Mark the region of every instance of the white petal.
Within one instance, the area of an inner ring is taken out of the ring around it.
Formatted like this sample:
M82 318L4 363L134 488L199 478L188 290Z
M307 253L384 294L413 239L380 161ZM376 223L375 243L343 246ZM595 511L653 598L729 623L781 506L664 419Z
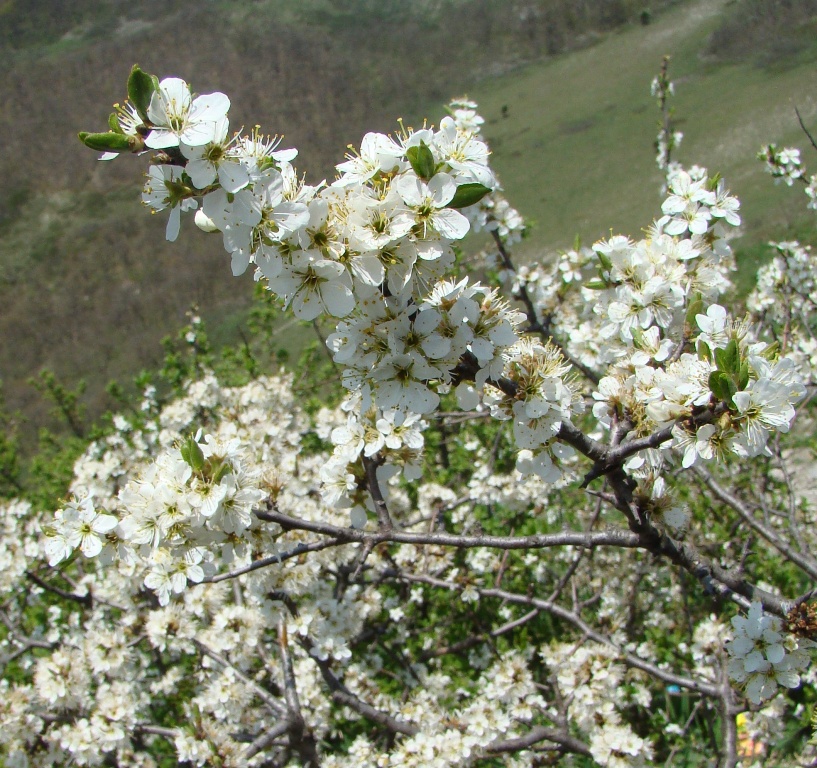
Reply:
M190 110L189 117L191 121L206 121L216 123L224 118L230 107L230 100L226 95L220 92L214 92L214 93L198 96L193 102ZM216 127L214 124L213 129L214 136Z
M456 240L461 239L468 233L470 226L468 219L463 215L457 211L452 209L444 209L436 212L431 219L433 225L436 230L445 237Z
M457 186L452 177L445 173L438 173L428 182L428 188L433 197L435 207L442 208L452 200L456 192Z
M153 128L145 140L145 144L148 148L155 149L162 149L177 146L179 145L179 139L177 135L163 128Z
M169 218L166 229L166 239L171 242L177 239L180 229L180 212L181 214L180 207L176 206L171 209Z
M346 286L336 282L330 282L324 284L321 288L321 297L328 312L335 317L344 317L353 311L356 305L356 301L353 294Z
M222 162L218 169L218 176L220 184L225 191L232 194L246 186L249 182L249 175L246 169L240 163L230 162Z

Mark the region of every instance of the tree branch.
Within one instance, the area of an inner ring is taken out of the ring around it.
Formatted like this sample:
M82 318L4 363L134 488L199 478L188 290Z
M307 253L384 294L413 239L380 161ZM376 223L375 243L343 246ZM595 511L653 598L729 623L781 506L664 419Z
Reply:
M575 546L585 548L594 548L600 546L612 546L630 548L640 546L640 535L622 528L596 532L581 532L567 531L551 534L538 534L527 536L491 536L487 535L471 536L446 533L416 533L396 530L369 532L294 518L274 510L258 511L254 512L260 519L279 524L286 530L305 530L332 537L333 541L325 546L336 546L353 542L365 544L370 542L375 546L384 543L397 543L421 545L433 545L466 548L482 547L513 550L522 549L535 549L559 546ZM267 559L277 562L273 557Z
M735 511L747 524L783 555L799 567L813 579L817 581L817 561L794 548L781 539L776 532L756 519L746 504L722 487L708 470L702 467L692 467L695 473L713 493L715 497Z
M301 711L292 663L288 648L288 639L285 621L281 620L278 629L278 636L284 682L284 691L288 714L287 721L287 731L289 735L290 748L299 754L303 765L307 768L318 768L320 764L316 742L311 730L307 727Z
M524 736L494 742L486 747L485 751L490 754L510 753L528 749L539 741L547 740L559 745L562 749L560 751L589 756L591 755L589 747L582 741L562 731L542 726L534 727Z
M522 595L495 588L476 588L481 597L494 597L511 603L537 607L571 624L578 629L588 638L598 643L614 648L625 663L669 684L673 684L712 697L720 696L719 687L702 681L673 674L620 649L610 638L595 631L582 619L576 614L552 602L526 595ZM383 576L416 583L425 583L433 586L458 592L462 591L463 587L436 577L406 573L396 569L385 571Z
M312 656L319 669L324 680L332 693L332 698L336 703L347 706L367 719L385 728L392 733L412 736L419 733L419 728L412 724L397 719L387 713L381 711L363 701L348 689L334 674L328 661ZM308 650L311 644L308 639L304 639L302 643Z

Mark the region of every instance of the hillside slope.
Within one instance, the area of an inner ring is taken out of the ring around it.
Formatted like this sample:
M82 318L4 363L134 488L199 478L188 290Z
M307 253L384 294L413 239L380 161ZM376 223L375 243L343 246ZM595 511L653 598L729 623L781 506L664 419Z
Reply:
M704 56L708 36L719 24L729 1L704 0L672 10L650 26L630 28L610 36L590 48L482 83L472 93L489 119L485 132L494 152L494 162L512 202L538 225L526 249L529 256L543 248L568 248L577 234L588 244L613 231L635 235L659 213L661 174L655 164L652 146L657 130L658 112L648 90L663 55L671 55L670 73L677 93L672 103L685 138L674 157L687 165L700 164L720 173L742 201L745 241L784 236L813 218L801 189L776 188L755 156L763 142L808 146L793 109L796 104L807 124L817 125L817 74L812 60L776 68L760 68L751 64L719 64ZM500 117L505 105L509 118Z
M46 365L70 382L85 376L91 383L86 400L92 414L105 406L104 385L110 377L123 380L160 359L159 338L183 324L185 309L198 302L218 341L234 338L251 298L251 276L234 280L217 238L205 238L191 226L176 245L164 243L164 222L146 215L139 203L141 164L128 158L102 165L75 140L75 131L103 126L110 103L120 99L129 66L136 61L157 74L186 76L200 92L222 89L231 95L235 125L260 123L302 150L297 165L313 180L321 178L365 130L392 130L396 118L439 120L443 100L467 89L488 119L485 131L510 201L537 224L522 257L570 245L577 234L588 243L613 231L636 234L658 211L660 179L652 151L657 115L648 88L664 54L672 55L671 74L677 86L676 110L686 137L677 158L720 171L744 203L747 238L783 237L809 220L800 192L774 188L753 156L763 141L803 143L792 105L796 102L807 121L815 118L813 57L775 69L719 64L703 54L729 3L725 0L664 1L652 7L670 6L647 25L627 23L638 3L619 1L528 0L499 5L488 0L458 0L414 5L358 0L315 0L295 6L275 0L254 3L252 16L241 3L174 1L160 20L111 15L100 28L80 25L46 44L0 50L9 75L0 84L0 127L6 138L0 168L6 182L0 194L0 321L0 373L10 407L24 412L29 432L46 421L39 397L25 379ZM361 18L352 11L367 6L369 15Z

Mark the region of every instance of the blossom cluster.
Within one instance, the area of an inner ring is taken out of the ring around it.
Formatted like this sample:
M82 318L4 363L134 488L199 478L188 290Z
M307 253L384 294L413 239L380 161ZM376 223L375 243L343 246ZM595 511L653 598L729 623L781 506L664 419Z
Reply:
M813 372L817 366L817 340L815 336L817 321L817 283L815 279L815 259L810 246L794 241L771 243L776 252L772 259L758 270L756 286L747 298L747 306L755 320L770 329L774 338L788 357L794 360L802 377L813 384Z
M76 463L70 498L43 516L22 502L2 505L4 584L2 659L18 666L0 690L0 759L11 765L153 765L170 743L180 763L247 767L309 760L310 749L328 766L469 766L488 758L521 768L547 754L573 753L610 768L645 765L675 754L698 725L670 701L691 695L707 729L733 699L723 682L728 672L760 709L743 728L766 746L774 741L774 714L797 712L780 691L809 681L809 642L790 634L758 603L732 622L734 638L723 653L725 626L714 617L692 622L727 565L734 563L719 594L729 594L747 559L786 551L785 522L790 521L800 560L807 560L814 518L807 504L791 501L759 545L734 524L727 541L706 495L687 481L690 469L711 480L777 448L773 436L789 431L812 370L788 330L810 333L811 253L797 244L781 244L751 304L755 322L725 308L732 258L727 238L740 224L738 200L703 168L668 165L666 196L658 217L639 241L618 235L515 270L505 249L524 235L524 220L502 199L474 102L458 98L439 125L366 135L329 184L307 185L291 165L297 154L258 132L230 135L225 94L196 95L176 77L158 81L135 68L110 134L84 135L93 148L155 153L142 196L148 208L170 213L167 236L178 236L182 213L195 210L196 225L222 239L236 276L249 269L300 320L320 320L344 396L308 416L288 374L268 375L231 388L200 366L180 397L163 404L155 388L145 389L138 418L122 414ZM475 279L458 273L457 244L471 229L492 232L505 294L492 284L497 269ZM594 463L584 484L609 473L609 482L588 497L576 482L583 455ZM670 558L704 586L699 592L666 568ZM185 338L194 353L203 332L195 316ZM783 616L773 585L757 590ZM32 628L31 614L49 618Z
M801 181L806 185L804 190L809 200L807 207L811 209L817 209L817 175L808 175L806 168L802 164L799 149L789 147L780 149L774 144L764 145L756 157L765 163L767 171L774 177L776 183L782 182L791 187L795 181Z
M164 150L150 169L142 200L155 212L170 209L167 238L177 237L181 211L197 208L196 223L207 232L220 232L236 276L254 264L256 276L302 321L328 315L338 325L327 341L336 363L342 366L344 383L351 393L348 430L355 434L376 429L385 419L398 428L439 407L439 389L469 378L481 392L487 382L502 377L507 362L519 354L517 329L524 318L488 287L447 277L455 266L453 245L472 229L494 231L509 244L525 231L522 219L499 194L499 184L488 164L489 149L478 133L483 120L468 99L453 100L439 128L402 129L394 136L370 132L337 168L338 177L331 185L306 186L291 165L297 151L278 149L278 142L258 134L229 136L228 98L219 93L193 98L187 83L169 77L154 85L141 126L137 108L121 109L120 129L126 134L143 135L145 148ZM359 451L339 432L343 441L325 475L328 496L343 506L353 506L349 497ZM412 456L402 455L392 428L390 451L383 455L399 468L412 463ZM538 445L519 445L547 457L550 433ZM545 396L532 390L526 394L535 401Z
M493 230L506 246L519 236L521 219L496 196L499 185L488 164L489 150L479 133L483 120L467 99L453 101L439 127L402 128L395 137L370 132L337 168L338 178L329 185L310 186L300 181L291 163L296 154L259 135L227 137L227 98L218 93L193 99L185 82L172 78L153 85L142 131L147 148L179 149L184 166L165 155L151 167L144 199L154 210L202 202L196 221L204 230L220 232L236 275L254 263L257 277L302 320L328 315L337 326L326 340L349 394L347 424L331 436L337 450L324 471L324 498L351 512L359 524L372 504L361 491L365 458L376 458L381 478L402 471L416 478L423 448L419 419L438 410L441 393L454 384L463 409L486 404L496 418L514 420L518 470L556 481L574 450L557 438L561 425L584 410L580 390L560 349L520 338L524 317L489 287L449 277L455 263L453 245L473 227ZM727 320L715 301L727 287L731 259L727 228L740 225L739 201L699 166L684 171L677 163L667 170L667 196L647 238L637 243L619 235L594 245L598 277L584 282L589 252L578 250L560 260L561 279L545 282L528 273L516 287L532 293L533 321L563 331L566 351L588 367L612 366L594 394L594 414L605 426L621 403L636 435L674 423L674 442L688 466L699 456L758 455L773 429L787 430L802 388L783 365L760 361L765 345L753 341L738 321ZM582 292L584 316L557 317L552 302L574 287ZM664 104L672 85L662 81L653 88ZM702 332L696 339L688 324L697 322Z
M745 687L746 696L756 705L772 697L779 687L796 688L800 683L800 673L810 665L809 649L817 647L815 642L782 631L782 624L779 618L764 614L761 602L753 602L746 617L736 616L731 619L735 637L726 645L730 658L728 669L731 678Z

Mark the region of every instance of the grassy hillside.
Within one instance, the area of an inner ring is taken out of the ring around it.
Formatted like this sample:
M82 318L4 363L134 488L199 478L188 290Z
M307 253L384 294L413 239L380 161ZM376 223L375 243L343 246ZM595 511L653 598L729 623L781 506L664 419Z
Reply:
M480 84L473 92L489 120L485 131L495 155L494 160L510 199L537 224L534 238L525 246L528 257L546 248L568 247L576 234L587 244L613 231L636 235L659 212L661 179L652 150L658 114L648 88L664 54L671 55L670 74L677 90L673 102L684 139L675 157L688 165L698 163L721 173L742 202L745 235L736 243L739 253L758 240L787 237L809 225L814 216L805 206L806 199L800 188L775 187L754 155L765 141L804 147L803 160L808 164L807 140L798 124L794 109L796 104L807 123L817 126L817 74L812 60L764 69L750 63L722 64L703 54L709 34L719 27L729 2L706 0L674 9L649 26L629 28L611 35L593 47ZM509 117L502 119L502 107L506 105Z
M537 227L522 251L525 258L571 244L576 233L588 243L613 231L635 234L658 212L661 177L652 157L657 115L648 87L664 53L671 55L676 110L686 137L677 157L721 172L744 203L746 255L761 258L757 238L784 237L811 225L801 191L774 187L753 156L763 141L804 143L792 107L816 123L814 55L807 50L775 67L725 63L713 56L709 41L733 8L727 0L653 1L649 25L637 23L644 3L626 0L441 0L410 4L387 0L332 0L194 3L187 0L141 7L111 2L105 14L94 14L95 2L79 3L71 17L53 17L54 3L40 0L31 7L43 16L40 27L28 20L22 2L3 3L0 12L24 25L0 50L8 75L0 84L0 127L6 141L0 164L5 183L0 193L0 338L0 369L9 405L28 416L28 430L43 422L43 411L26 379L44 365L55 369L68 383L84 376L91 382L86 399L92 413L106 405L102 387L110 377L124 379L160 358L158 339L182 324L189 304L199 303L216 341L235 338L251 296L251 279L234 280L217 238L205 238L191 226L176 245L164 243L164 222L146 215L139 205L140 164L126 158L102 165L74 139L77 130L103 126L110 103L120 100L127 72L134 61L159 74L185 76L201 91L221 89L230 93L235 125L260 123L302 150L297 167L320 179L366 129L390 130L399 115L411 123L440 118L442 101L467 89L488 119L485 131L509 198Z

